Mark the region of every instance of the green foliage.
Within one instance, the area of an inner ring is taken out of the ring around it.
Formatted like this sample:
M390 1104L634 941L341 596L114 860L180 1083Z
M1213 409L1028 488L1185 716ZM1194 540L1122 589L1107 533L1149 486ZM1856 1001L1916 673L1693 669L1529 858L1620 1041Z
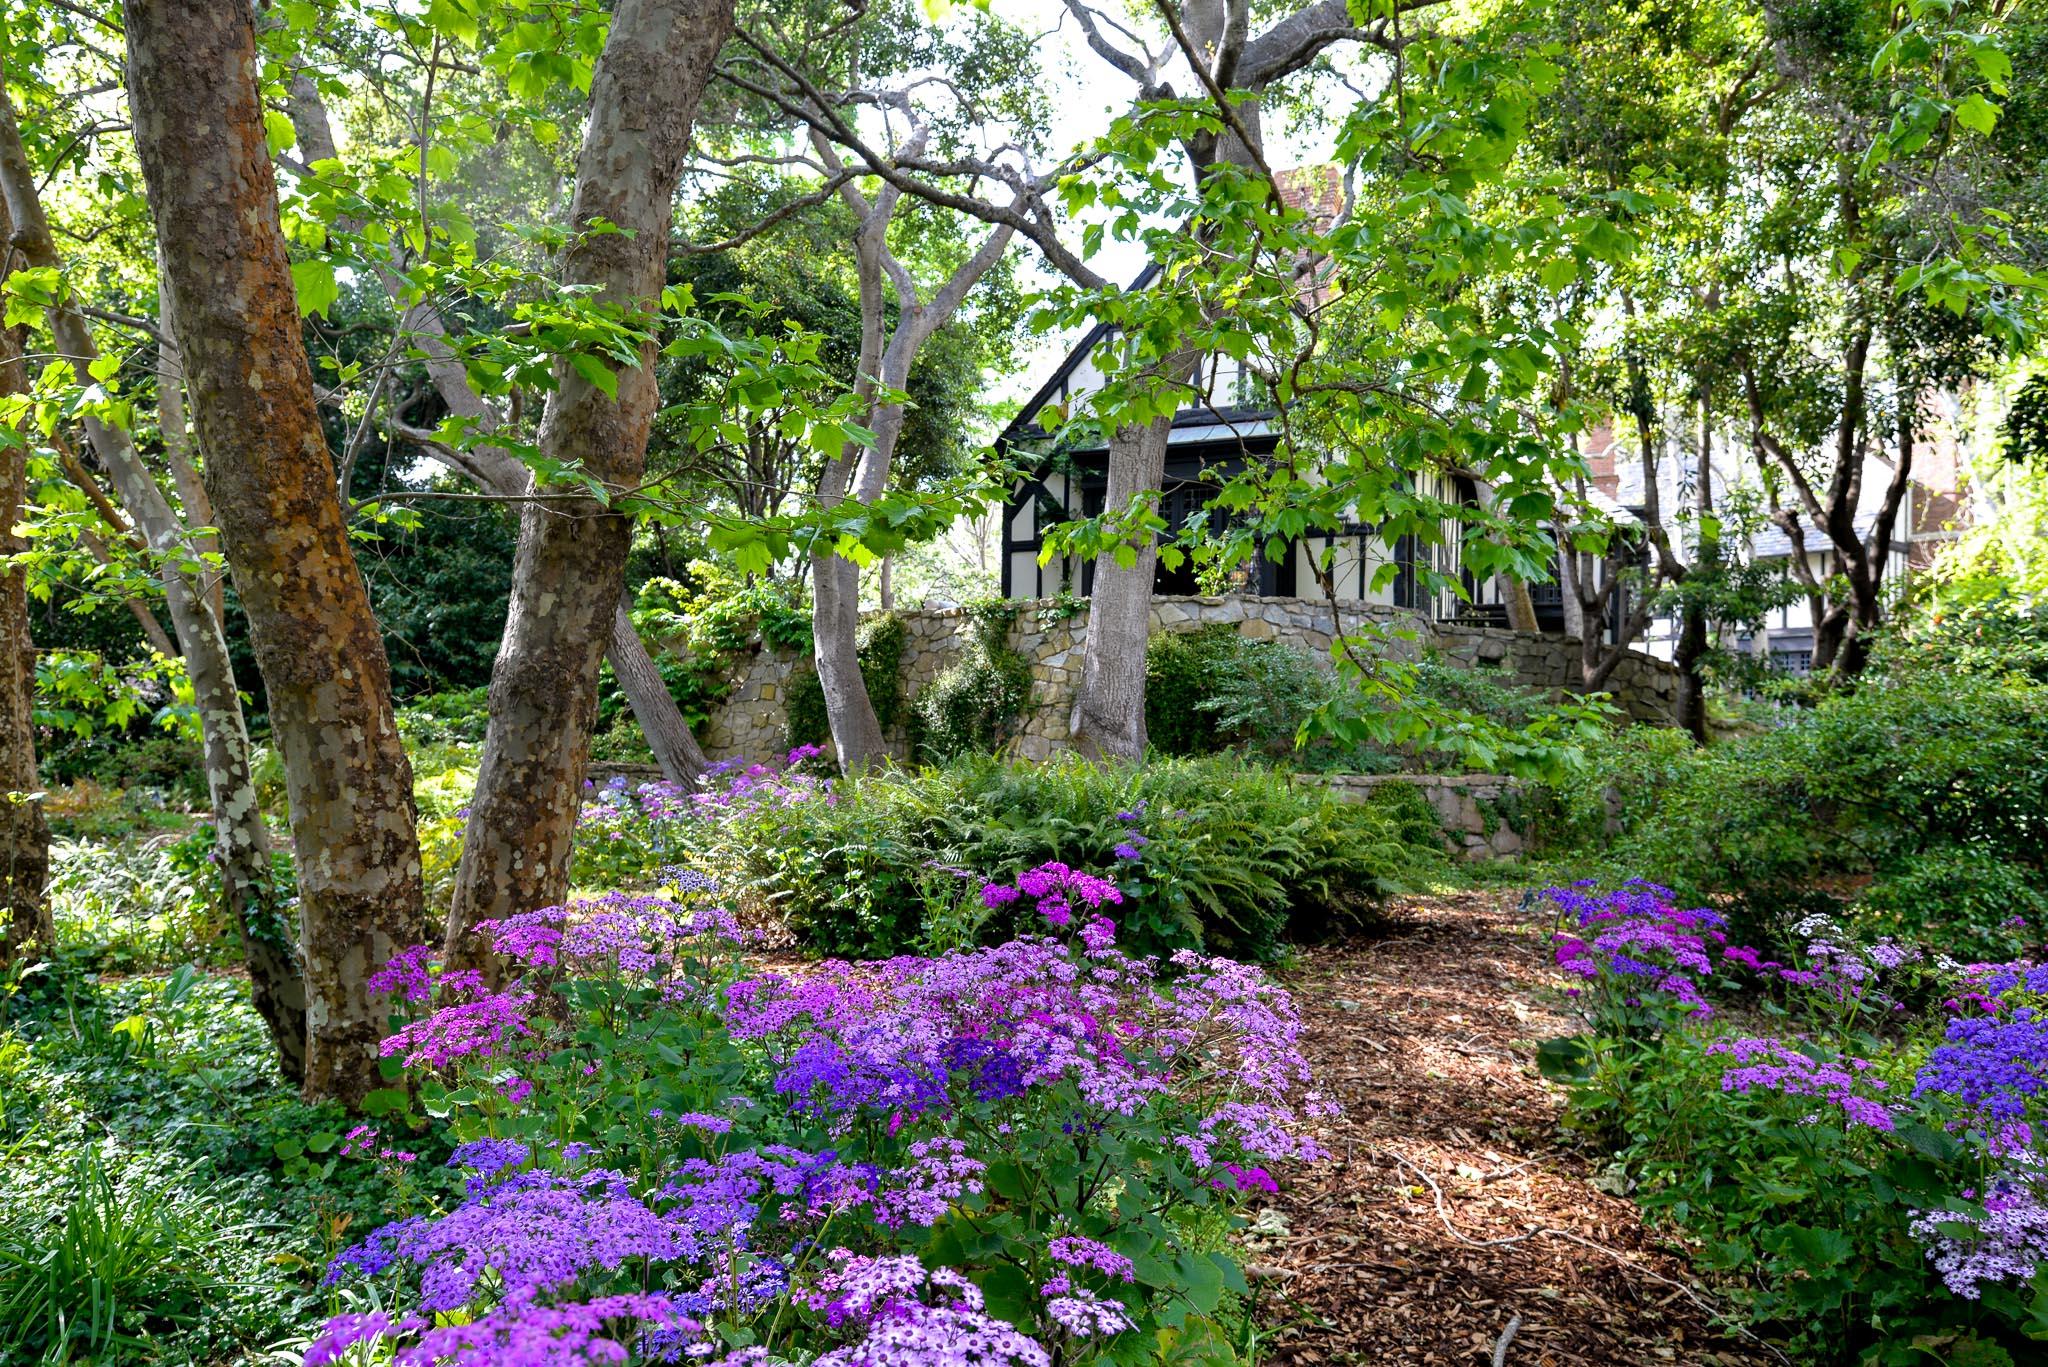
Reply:
M503 505L423 498L386 505L386 511L356 540L355 551L386 645L395 696L402 699L478 689L488 684L503 635L511 584L516 522ZM365 500L394 489L421 489L460 492L461 486L449 476L427 481L399 478L396 459L360 459L355 469L351 494ZM408 447L392 445L400 460L412 458Z
M1232 623L1211 623L1186 631L1161 633L1149 640L1146 657L1146 723L1149 742L1168 755L1203 754L1238 747L1277 752L1292 749L1300 726L1332 697L1336 683L1303 650L1277 641L1259 641L1243 636Z
M1854 900L1845 918L1867 938L1885 934L1913 943L1942 942L1953 956L1966 962L2005 962L2019 959L2048 929L2048 894L2038 870L1979 846L1945 845L1907 855L1886 866Z
M488 724L488 687L480 686L470 689L431 694L415 698L397 709L397 722L402 736L409 747L455 744L482 744Z
M1932 926L1959 915L1958 931L1991 932L1979 903L1995 889L2032 876L2048 855L2048 688L2023 675L1960 674L1942 669L1870 676L1854 691L1827 695L1811 711L1789 710L1772 729L1698 750L1679 734L1633 727L1594 752L1593 769L1581 780L1545 786L1530 798L1538 852L1592 861L1609 873L1656 867L1684 904L1726 906L1736 935L1775 945L1791 922L1809 912L1838 910L1858 879L1877 875L1878 915L1906 915ZM1959 873L1952 904L1927 903L1915 914L1897 908L1900 887L1930 891L1944 861Z
M903 720L902 661L907 642L907 629L894 613L872 615L863 622L856 636L857 657L864 685L878 721L886 733ZM832 739L822 685L813 666L794 671L784 680L783 690L787 745L791 749L806 745L825 745Z
M236 950L232 925L205 894L211 871L181 855L179 845L163 837L114 843L53 842L48 892L60 950L105 969L126 972L158 970L197 956L211 962L232 963ZM210 845L210 835L197 837Z
M971 753L992 753L1002 746L1012 724L1029 704L1032 682L1029 660L1007 644L1018 606L1000 599L964 605L963 611L973 625L961 655L914 697L910 705L909 728L912 755L922 762L939 763Z
M63 954L0 1002L0 1217L0 1361L200 1364L248 1361L309 1329L329 1299L316 1283L343 1235L379 1222L384 1184L367 1165L335 1165L332 1153L350 1123L338 1106L307 1106L277 1076L266 1029L248 1004L246 981L183 969L172 974L99 980L82 968L101 953ZM447 1151L424 1135L415 1144L429 1164Z
M249 1240L257 1227L249 1221L222 1222L217 1194L190 1185L189 1173L172 1173L144 1182L135 1174L118 1184L89 1149L71 1174L72 1198L50 1213L56 1218L19 1226L7 1215L0 1221L0 1351L62 1362L81 1354L114 1360L122 1355L147 1353L156 1337L200 1325L222 1290L216 1269L232 1258L233 1245Z
M722 822L720 838L750 887L783 913L804 943L821 952L852 955L891 954L940 938L1000 939L1035 929L1014 909L995 915L974 903L982 877L999 880L1054 859L1117 881L1127 899L1118 918L1120 943L1144 953L1194 946L1270 962L1288 934L1326 935L1369 918L1381 899L1441 866L1437 842L1409 843L1402 823L1369 806L1344 803L1270 770L1221 759L1159 761L1141 766L1093 764L1070 758L1033 766L972 757L940 767L838 780L835 800L760 807ZM1135 860L1116 854L1134 833L1146 837Z

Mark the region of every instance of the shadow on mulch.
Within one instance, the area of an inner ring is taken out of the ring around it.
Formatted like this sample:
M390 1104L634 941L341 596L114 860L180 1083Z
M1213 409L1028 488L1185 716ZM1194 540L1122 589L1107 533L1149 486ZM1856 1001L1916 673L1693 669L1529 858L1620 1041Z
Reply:
M1556 1010L1545 936L1517 916L1518 892L1492 890L1403 899L1370 937L1309 949L1288 978L1305 1023L1304 1042L1320 1084L1346 1108L1322 1136L1335 1157L1278 1198L1253 1227L1249 1259L1270 1359L1281 1364L1491 1364L1511 1323L1515 1326L1500 1360L1508 1367L1570 1367L1577 1364L1759 1364L1783 1359L1715 1327L1708 1293L1645 1231L1635 1206L1593 1187L1590 1164L1561 1140L1562 1094L1535 1072L1534 1042L1573 1031L1573 1023Z

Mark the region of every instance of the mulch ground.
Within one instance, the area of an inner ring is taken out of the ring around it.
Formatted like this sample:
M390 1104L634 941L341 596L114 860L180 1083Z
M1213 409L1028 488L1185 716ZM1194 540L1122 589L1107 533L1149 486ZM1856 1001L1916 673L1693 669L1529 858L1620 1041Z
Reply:
M1253 1226L1250 1265L1273 1360L1291 1365L1501 1364L1505 1367L1572 1367L1577 1364L1759 1364L1783 1359L1715 1325L1711 1295L1669 1250L1671 1240L1646 1232L1636 1207L1594 1186L1596 1156L1577 1152L1559 1126L1563 1095L1534 1068L1535 1042L1572 1032L1546 951L1547 929L1528 925L1517 911L1520 894L1488 891L1403 900L1383 937L1308 953L1290 977L1318 1080L1346 1109L1323 1136L1335 1159L1281 1194Z

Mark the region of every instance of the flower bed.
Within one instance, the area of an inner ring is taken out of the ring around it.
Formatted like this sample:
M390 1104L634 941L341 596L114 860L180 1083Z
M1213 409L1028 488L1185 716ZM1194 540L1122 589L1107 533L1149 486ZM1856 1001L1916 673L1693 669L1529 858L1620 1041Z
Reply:
M1727 1291L1809 1362L1996 1364L2037 1360L2048 1331L2048 1057L2048 969L2027 963L1965 965L1886 938L1857 943L1826 917L1810 917L1793 929L1802 949L1786 963L1730 941L1716 912L1675 907L1667 889L1636 880L1608 892L1583 884L1542 894L1559 916L1555 953L1585 1022L1585 1034L1542 1046L1545 1070L1571 1085L1574 1123L1611 1142L1637 1198L1699 1240L1701 1261L1725 1274Z
M1163 1344L1200 1356L1224 1356L1244 1282L1228 1246L1243 1207L1273 1190L1289 1166L1321 1158L1310 1130L1332 1108L1311 1090L1290 998L1255 968L1185 952L1161 962L1116 947L1117 888L1060 865L983 889L991 903L1027 899L1049 932L982 949L770 974L749 969L744 933L700 878L481 926L513 976L502 985L436 969L424 947L396 957L376 978L400 1017L385 1047L411 1085L377 1095L384 1116L350 1137L350 1147L390 1169L408 1213L342 1252L329 1273L339 1312L307 1353L306 1362L492 1363L677 1362L865 1364L937 1360L1024 1364L1155 1357ZM462 1186L440 1200L401 1136L434 1116L448 1125Z

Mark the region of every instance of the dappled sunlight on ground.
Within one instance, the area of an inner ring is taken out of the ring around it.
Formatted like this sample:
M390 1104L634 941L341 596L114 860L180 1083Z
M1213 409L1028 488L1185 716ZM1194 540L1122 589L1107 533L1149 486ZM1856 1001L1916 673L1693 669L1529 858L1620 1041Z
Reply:
M1710 1296L1644 1227L1634 1206L1594 1186L1594 1166L1557 1128L1562 1095L1535 1072L1535 1041L1573 1032L1546 951L1546 933L1519 917L1519 893L1489 891L1407 899L1385 938L1310 951L1289 978L1302 1011L1319 1082L1346 1107L1325 1138L1336 1159L1286 1191L1254 1230L1253 1267L1274 1360L1286 1364L1488 1364L1517 1316L1502 1362L1514 1367L1567 1367L1571 1364L1751 1364L1773 1360L1763 1349L1714 1328Z

